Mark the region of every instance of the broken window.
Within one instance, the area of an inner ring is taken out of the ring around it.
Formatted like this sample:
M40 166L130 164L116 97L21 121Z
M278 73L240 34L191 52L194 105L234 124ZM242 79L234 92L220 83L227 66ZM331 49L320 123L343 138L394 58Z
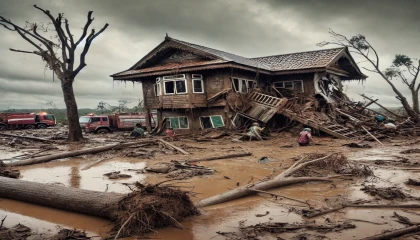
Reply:
M289 89L297 91L303 92L303 81L301 80L295 80L291 81L286 81L278 82L274 82L274 84L273 84L276 89L279 90L283 88Z
M213 128L217 128L224 127L225 125L223 119L221 115L215 115L213 116L208 116L200 117L201 124L204 129Z
M186 117L169 117L169 125L174 129L188 129L189 127L188 118Z
M192 74L192 79L193 93L204 93L204 87L202 75L194 74Z
M163 78L164 94L166 95L179 94L183 94L187 93L187 86L185 76L184 74L180 74L182 75L164 76ZM159 82L157 79L156 90L157 94L160 87L160 79Z
M235 78L233 78L233 87L236 92L239 92L240 88L239 86L240 84L239 79Z
M154 88L155 96L160 96L161 94L161 82L160 78L157 78L156 80L156 84L154 84Z
M253 89L257 87L257 82L253 80L242 79L236 78L232 78L232 85L233 89L237 92L244 93L248 93L252 91Z

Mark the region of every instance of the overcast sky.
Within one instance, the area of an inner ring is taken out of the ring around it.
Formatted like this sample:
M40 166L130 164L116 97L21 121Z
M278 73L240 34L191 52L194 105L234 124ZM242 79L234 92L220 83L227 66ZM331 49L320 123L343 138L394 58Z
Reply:
M95 19L92 25L98 30L106 23L110 24L107 30L94 41L87 56L87 66L75 79L75 92L79 108L87 107L95 109L99 101L105 101L115 106L119 99L129 100L132 108L141 97L141 88L139 84L113 82L109 75L129 68L163 40L166 33L172 37L248 57L253 57L319 49L315 43L330 39L328 32L330 28L349 37L359 33L364 34L377 49L381 57L382 69L388 67L396 53L406 54L414 58L419 57L420 21L418 15L420 1L414 0L372 0L368 1L358 0L232 0L108 0L35 0L31 1L17 0L0 0L0 15L24 26L25 22L48 22L43 14L32 6L35 2L39 6L50 10L55 15L59 12L64 12L70 23L71 29L77 39L86 20L87 11L93 10ZM46 101L54 101L58 107L64 107L59 80L53 81L52 74L38 56L11 52L9 48L32 50L32 46L24 41L15 33L0 27L0 109L13 108L45 108ZM389 86L376 74L364 71L369 77L364 84L356 82L347 85L346 90L350 97L359 100L358 94L364 93L379 98L381 103L388 106L398 106L398 102ZM362 60L356 56L357 62ZM368 66L365 62L361 66Z

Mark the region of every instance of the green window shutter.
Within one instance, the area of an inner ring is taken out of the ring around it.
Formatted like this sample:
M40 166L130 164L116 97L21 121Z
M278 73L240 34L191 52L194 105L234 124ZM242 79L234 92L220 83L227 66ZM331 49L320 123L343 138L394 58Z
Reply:
M174 129L178 129L180 128L179 123L179 121L177 117L173 118L169 118L170 120L170 126Z
M179 117L179 124L180 128L188 129L189 128L188 125L188 118L186 117Z
M213 126L214 128L223 127L225 126L223 120L221 116L211 116L211 119L213 123Z

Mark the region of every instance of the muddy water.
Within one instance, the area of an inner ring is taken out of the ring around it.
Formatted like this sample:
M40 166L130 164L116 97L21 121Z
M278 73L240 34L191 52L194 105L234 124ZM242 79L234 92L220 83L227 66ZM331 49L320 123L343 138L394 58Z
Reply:
M99 164L89 167L94 162L100 160L100 157L76 158L30 166L20 167L23 180L33 181L50 184L55 184L93 190L125 193L131 191L121 183L131 183L135 181L154 183L166 180L164 176L159 174L137 174L127 169L142 169L146 166L160 161L179 160L213 155L216 150L220 154L245 149L253 152L253 156L229 160L223 160L199 163L201 165L218 170L215 175L194 178L182 181L179 185L196 193L196 201L261 179L272 174L277 174L291 165L291 158L306 153L314 153L343 152L352 160L369 161L380 160L394 160L401 150L417 146L393 146L397 143L389 143L384 148L374 143L375 149L352 149L341 146L347 141L335 140L328 138L317 139L323 146L280 148L285 145L294 144L294 139L286 138L262 142L242 143L221 142L199 143L184 141L186 145L199 148L188 149L193 155L177 155L172 156L162 155L151 160L118 158L105 160ZM216 233L218 231L227 232L238 231L238 221L246 220L246 225L269 221L284 222L301 222L301 217L293 212L289 212L289 208L303 205L297 202L288 200L275 200L266 194L261 194L202 209L202 216L187 219L182 223L185 229L170 228L162 229L156 234L150 234L151 237L170 239L225 239ZM0 216L9 215L5 225L10 226L20 222L41 232L55 232L57 224L72 228L84 229L94 235L105 236L110 227L109 222L102 219L8 200L0 199ZM270 192L306 201L316 207L331 207L326 199L339 196L342 201L372 198L359 190L363 181L356 182L341 180L332 183L311 183L286 187L270 191ZM379 233L386 229L404 227L390 218L395 210L373 209L346 209L326 216L332 220L355 219L377 222L381 225L355 221L356 229L327 234L330 239L357 239ZM403 182L409 177L420 179L420 174L401 170L374 168L376 178L368 178L365 183L373 182L379 186L396 186L404 189L412 195L420 197L419 188L405 186ZM102 175L113 170L132 175L131 179L110 180ZM409 213L402 213L414 221L420 221L420 216ZM272 160L264 164L257 162L262 157L267 157ZM326 215L315 219L320 225L325 221ZM280 234L286 239L299 233ZM263 214L268 211L269 215L256 218L255 214ZM265 239L277 239L268 235ZM419 155L409 155L414 159Z

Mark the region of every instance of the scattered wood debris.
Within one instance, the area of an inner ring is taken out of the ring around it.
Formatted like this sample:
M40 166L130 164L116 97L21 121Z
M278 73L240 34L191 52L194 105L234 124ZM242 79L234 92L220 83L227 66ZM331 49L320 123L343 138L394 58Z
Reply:
M364 187L359 190L361 190L366 193L372 196L379 197L383 199L390 200L403 200L411 197L400 190L395 188L390 187L388 188L377 188L374 186L364 186Z
M342 146L346 146L352 148L371 148L373 147L368 144L364 144L356 143L352 142L352 143L345 144Z
M106 176L110 179L128 178L131 178L132 176L128 174L121 174L120 171L112 171L114 172L105 173L104 176Z
M420 186L420 181L418 180L413 179L409 178L406 182L407 185Z
M399 153L403 154L409 154L420 153L420 148L416 148L414 149L410 149L404 150Z

